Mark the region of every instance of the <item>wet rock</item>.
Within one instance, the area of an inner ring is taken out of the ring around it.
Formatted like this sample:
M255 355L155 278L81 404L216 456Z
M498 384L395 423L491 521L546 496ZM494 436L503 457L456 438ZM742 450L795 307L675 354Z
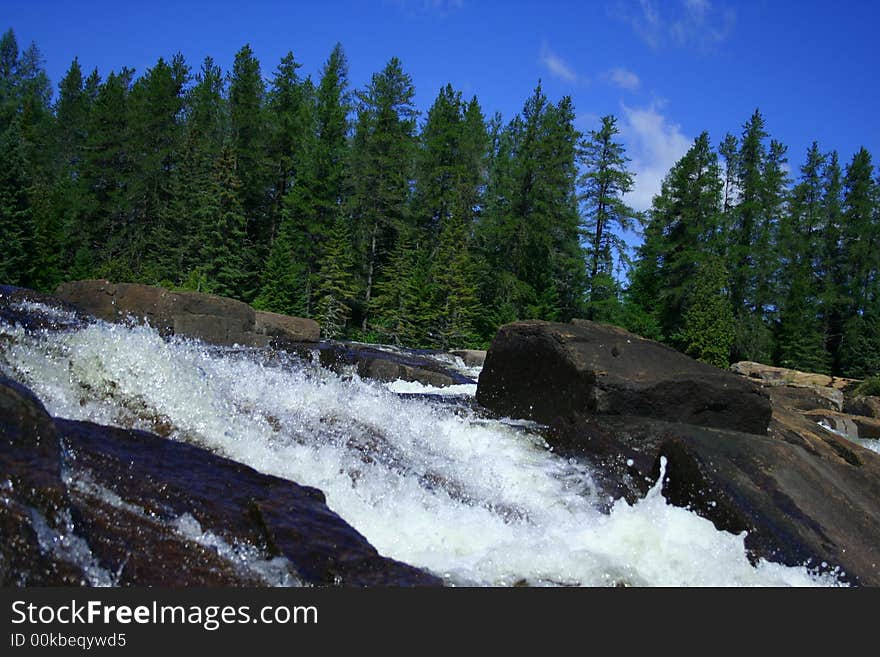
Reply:
M318 342L320 338L320 328L318 323L314 320L288 316L264 311L256 311L254 331L258 334L267 336L276 340L294 342Z
M568 324L532 321L509 324L500 328L490 348L479 381L476 399L486 407L502 414L547 423L574 413L589 415L632 415L760 434L766 433L771 414L770 400L758 387L743 378L689 358L664 345L641 338L616 327L580 320Z
M880 456L819 426L802 412L833 416L835 395L820 394L814 384L772 386L774 405L749 379L696 362L668 348L612 327L577 320L571 325L540 322L521 322L501 327L489 351L478 387L477 400L497 413L549 423L545 438L560 455L587 459L598 473L600 490L632 502L643 496L659 477L661 456L670 464L662 492L671 503L690 508L713 522L719 530L748 533L746 545L753 558L845 572L844 582L880 586L880 563L876 547L880 542Z
M328 508L320 491L267 475L188 444L168 440L149 433L51 418L30 391L7 379L0 379L0 529L11 539L0 542L0 585L58 585L98 583L145 586L254 585L297 582L320 585L439 585L441 580L420 570L380 556L363 537Z
M484 365L487 352L484 350L478 350L466 349L464 350L453 350L450 353L461 358L467 367L479 367Z

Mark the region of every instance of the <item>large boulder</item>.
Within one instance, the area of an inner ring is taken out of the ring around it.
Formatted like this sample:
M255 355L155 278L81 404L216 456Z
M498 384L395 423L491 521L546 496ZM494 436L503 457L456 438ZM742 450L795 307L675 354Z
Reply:
M36 398L23 386L0 376L0 531L0 586L110 585L171 586L259 585L293 583L310 585L382 586L439 585L441 580L413 567L380 556L367 540L327 507L321 491L267 475L194 446L144 432L51 418Z
M256 311L247 304L230 298L190 291L175 292L147 285L121 283L115 284L105 280L82 280L61 284L56 291L58 298L98 318L115 322L131 318L139 322L145 321L164 335L184 335L219 345L265 346L273 342L306 342L319 340L319 325L312 320Z
M501 414L548 423L572 413L639 416L758 434L766 433L771 414L770 400L758 387L743 378L689 358L664 345L642 338L616 327L583 320L568 324L534 321L516 322L501 327L491 345L479 380L477 399L482 405Z

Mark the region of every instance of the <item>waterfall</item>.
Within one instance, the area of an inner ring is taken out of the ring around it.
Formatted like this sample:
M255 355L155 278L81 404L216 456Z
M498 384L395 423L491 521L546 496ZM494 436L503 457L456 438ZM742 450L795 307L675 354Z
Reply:
M210 347L181 337L164 338L150 328L97 322L63 331L30 330L0 320L0 371L30 387L54 416L148 430L199 446L264 472L323 490L329 506L365 536L384 555L427 569L454 585L797 585L835 585L835 577L763 561L753 565L746 556L744 536L719 531L691 511L667 505L657 484L635 505L603 499L586 464L555 455L529 423L486 419L466 404L450 403L422 393L437 392L405 381L385 384L327 371L309 360L277 350ZM64 320L61 311L30 302L30 309ZM466 384L447 391L464 399L475 391ZM201 536L200 529L184 518L179 529Z

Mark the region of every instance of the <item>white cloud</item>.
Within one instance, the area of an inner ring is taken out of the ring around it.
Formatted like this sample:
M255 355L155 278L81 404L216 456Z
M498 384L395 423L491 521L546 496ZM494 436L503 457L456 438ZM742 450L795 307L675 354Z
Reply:
M674 164L685 154L692 144L693 139L685 135L678 124L673 123L659 111L658 105L654 104L644 108L633 108L623 105L620 123L621 136L627 148L627 154L631 159L630 168L635 174L635 189L626 197L626 201L636 209L643 210L650 208L653 197L660 192L663 179Z
M639 77L633 72L621 67L616 67L606 72L605 76L611 83L620 88L631 91L639 89L641 82Z
M732 32L736 19L735 11L719 2L715 4L710 0L666 0L662 3L655 0L620 0L613 6L612 12L630 24L638 36L654 49L669 44L680 47L692 46L701 49L708 49L726 40Z
M579 77L576 71L565 61L560 57L554 53L546 46L543 46L539 59L540 63L546 68L551 75L569 83L574 84L579 81Z

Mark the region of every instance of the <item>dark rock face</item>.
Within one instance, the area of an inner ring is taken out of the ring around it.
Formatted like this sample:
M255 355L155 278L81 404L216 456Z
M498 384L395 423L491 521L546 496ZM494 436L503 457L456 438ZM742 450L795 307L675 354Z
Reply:
M105 321L122 321L130 316L137 321L146 321L164 335L188 335L216 345L266 346L275 340L290 341L311 341L319 339L317 322L256 311L247 304L233 299L194 292L174 292L151 286L136 284L115 284L102 280L82 280L62 284L55 293L62 300Z
M151 586L264 585L292 578L313 585L380 586L440 585L439 579L415 568L380 556L366 540L326 506L322 492L267 475L186 444L170 441L148 433L51 418L27 388L0 377L0 526L4 540L0 542L0 586L103 584ZM241 558L245 545L249 560Z
M501 414L549 423L573 413L615 415L632 415L759 434L766 433L771 413L769 398L753 384L742 378L689 358L661 344L641 338L615 327L581 320L570 324L529 321L510 324L500 328L490 348L480 377L477 398L481 404Z
M671 503L692 509L725 531L749 533L745 543L753 558L844 571L843 580L855 584L880 586L880 456L826 430L801 412L840 415L825 409L830 400L811 389L773 388L774 405L748 380L696 362L665 347L612 327L577 321L571 325L521 321L501 328L489 351L478 387L477 401L497 412L550 424L545 439L562 455L585 458L596 466L602 489L632 502L643 496L659 477L661 456L669 464L662 492Z

